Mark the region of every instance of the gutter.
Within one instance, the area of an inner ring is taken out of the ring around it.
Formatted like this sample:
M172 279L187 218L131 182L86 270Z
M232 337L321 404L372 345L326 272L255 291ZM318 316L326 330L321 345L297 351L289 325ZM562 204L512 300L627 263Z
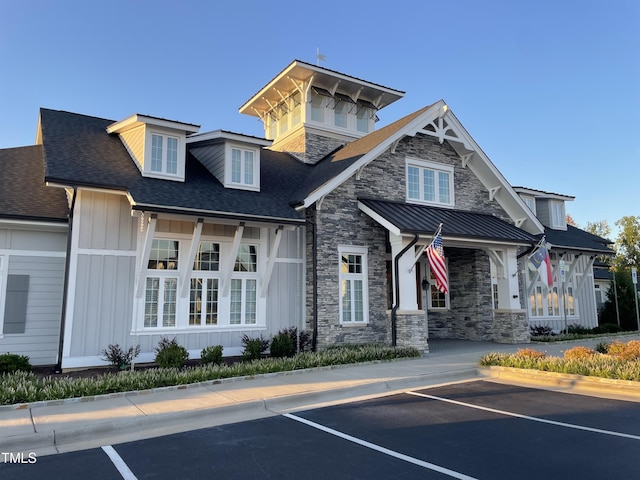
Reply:
M61 315L59 338L57 361L54 371L54 373L62 373L62 360L64 343L65 327L67 308L68 289L71 252L72 246L72 239L73 219L75 206L77 195L77 186L73 186L73 193L68 218L68 233L65 263L65 275L63 287L63 291Z
M396 323L397 325L396 315L399 308L399 299L400 291L398 270L399 268L399 258L403 255L419 241L419 234L416 233L413 240L397 254L394 258L395 301L395 303L391 311L392 344L393 348L396 346L397 336L397 330Z
M318 321L318 313L317 290L317 243L316 226L315 221L306 220L306 223L311 226L312 234L312 286L313 290L312 299L313 316L312 327L312 351L317 351Z

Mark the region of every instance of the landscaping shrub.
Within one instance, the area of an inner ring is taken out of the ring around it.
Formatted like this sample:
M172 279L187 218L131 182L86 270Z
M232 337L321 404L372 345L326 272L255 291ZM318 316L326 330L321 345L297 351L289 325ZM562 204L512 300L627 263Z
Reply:
M622 343L618 341L608 344L606 352L609 355L611 355L623 360L640 360L640 341L634 340L626 343Z
M566 360L581 360L587 358L596 354L594 350L584 346L576 346L565 351L562 357Z
M160 341L156 350L155 363L162 368L180 368L185 364L189 356L188 351L182 346L177 343L175 336L172 340L168 340L165 336Z
M133 358L137 357L140 352L140 345L132 346L126 352L117 344L109 344L108 347L101 352L103 356L103 360L107 361L112 365L122 370L132 363Z
M270 346L270 352L271 356L276 358L291 357L295 355L296 351L296 346L293 340L289 334L285 332L280 332L272 338Z
M592 333L596 334L617 333L621 331L622 331L621 327L616 324L609 323L605 323L593 328Z
M580 335L589 334L593 333L593 330L589 328L574 324L572 324L567 326L567 333L572 334L576 334Z
M534 359L541 358L545 358L546 354L537 350L528 348L523 348L525 349L518 349L516 355L521 358Z
M243 360L253 360L260 359L265 351L269 348L269 341L261 336L254 338L244 334L241 339L242 344L244 345L244 349L242 355Z
M195 367L179 368L160 368L112 373L90 378L48 377L40 378L29 372L16 372L1 375L0 406L28 402L73 398L119 392L136 391L169 386L183 385L226 378L295 370L359 362L391 360L397 358L420 357L420 352L414 348L396 348L377 345L360 345L347 348L337 348L322 352L304 352L292 358L268 358L253 361L220 366L211 364ZM628 375L635 375L632 370ZM169 342L168 349L173 343Z
M596 345L595 350L595 351L602 354L606 354L608 348L609 342L600 342Z
M309 334L304 331L300 331L299 338L299 352L302 352L311 350L311 338ZM277 335L288 335L291 339L295 351L298 345L298 331L297 327L289 327L291 328L286 328L279 331Z
M531 336L535 337L544 336L550 336L554 335L552 328L548 326L538 325L531 325L530 328L530 332Z
M205 347L201 352L201 364L206 365L210 364L217 365L221 365L223 357L223 346L219 345Z
M9 373L19 371L30 372L32 367L29 360L29 357L21 355L9 353L4 354L0 355L0 373Z

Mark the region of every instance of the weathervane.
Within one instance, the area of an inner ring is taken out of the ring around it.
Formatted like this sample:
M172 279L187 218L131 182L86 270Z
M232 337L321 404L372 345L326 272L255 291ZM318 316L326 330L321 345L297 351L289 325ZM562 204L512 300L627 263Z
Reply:
M326 61L326 56L320 53L320 50L318 46L316 56L317 65L319 66L321 61Z

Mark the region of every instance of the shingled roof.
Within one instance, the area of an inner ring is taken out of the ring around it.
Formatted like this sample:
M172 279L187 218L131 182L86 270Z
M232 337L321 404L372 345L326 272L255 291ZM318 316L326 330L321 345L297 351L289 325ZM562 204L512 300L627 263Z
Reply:
M12 219L30 220L54 222L67 222L68 204L65 191L61 189L55 189L47 187L44 182L43 150L41 145L4 149L0 149L0 193L0 217Z
M599 254L614 254L613 250L609 247L613 242L609 240L592 234L571 225L567 225L567 230L557 230L549 228L545 228L545 233L546 241L550 243L554 249L564 248L572 250L587 251Z
M295 190L299 188L308 168L287 154L263 150L261 154L261 191L257 192L225 188L196 158L188 154L186 162L185 182L181 182L143 177L117 135L108 135L105 129L114 121L67 112L41 109L41 124L45 163L45 177L47 181L59 184L113 189L128 192L134 203L133 208L149 211L169 211L203 215L291 223L301 223L305 219L289 204Z

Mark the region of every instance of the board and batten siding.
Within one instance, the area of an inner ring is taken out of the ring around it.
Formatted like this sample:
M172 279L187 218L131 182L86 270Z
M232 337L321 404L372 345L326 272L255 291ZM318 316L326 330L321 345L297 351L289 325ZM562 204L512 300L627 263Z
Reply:
M131 324L136 261L138 218L132 215L129 203L124 195L80 190L77 198L74 219L70 269L70 278L63 360L63 368L95 365L103 350L110 344L118 344L124 347L131 343L129 336ZM87 362L71 360L90 356L94 361Z
M12 228L0 228L0 291L0 320L5 321L5 312L6 290L9 276L21 276L28 286L23 319L18 319L18 333L4 333L0 328L0 353L11 353L28 356L32 365L51 365L56 363L57 359L59 332L62 304L65 261L66 235L66 226L62 225L58 228L38 227L34 224L33 229L27 229L23 226Z
M144 294L136 299L136 277L146 231L140 227L140 219L131 216L131 209L125 197L117 194L81 191L76 204L72 252L73 292L69 297L68 323L65 338L63 369L103 364L101 352L110 344L118 344L124 348L139 344L142 350L137 362L149 362L154 360L154 351L162 337L172 338L189 350L190 358L198 358L203 347L222 344L225 355L239 355L243 348L241 339L244 334L269 338L282 329L302 325L304 284L303 232L295 229L284 229L275 261L269 287L264 298L266 326L246 326L235 328L195 328L187 330L145 331L137 317L143 313ZM189 221L158 217L155 235L169 239L173 233L180 241L182 255L189 250L196 219ZM244 238L249 241L256 239L261 246L261 264L263 269L274 241L275 228L249 224L245 226ZM222 237L231 242L236 229L234 225L216 224L214 219L205 219L201 239ZM180 300L183 304L188 301L188 297ZM261 288L261 280L258 285L258 296Z

